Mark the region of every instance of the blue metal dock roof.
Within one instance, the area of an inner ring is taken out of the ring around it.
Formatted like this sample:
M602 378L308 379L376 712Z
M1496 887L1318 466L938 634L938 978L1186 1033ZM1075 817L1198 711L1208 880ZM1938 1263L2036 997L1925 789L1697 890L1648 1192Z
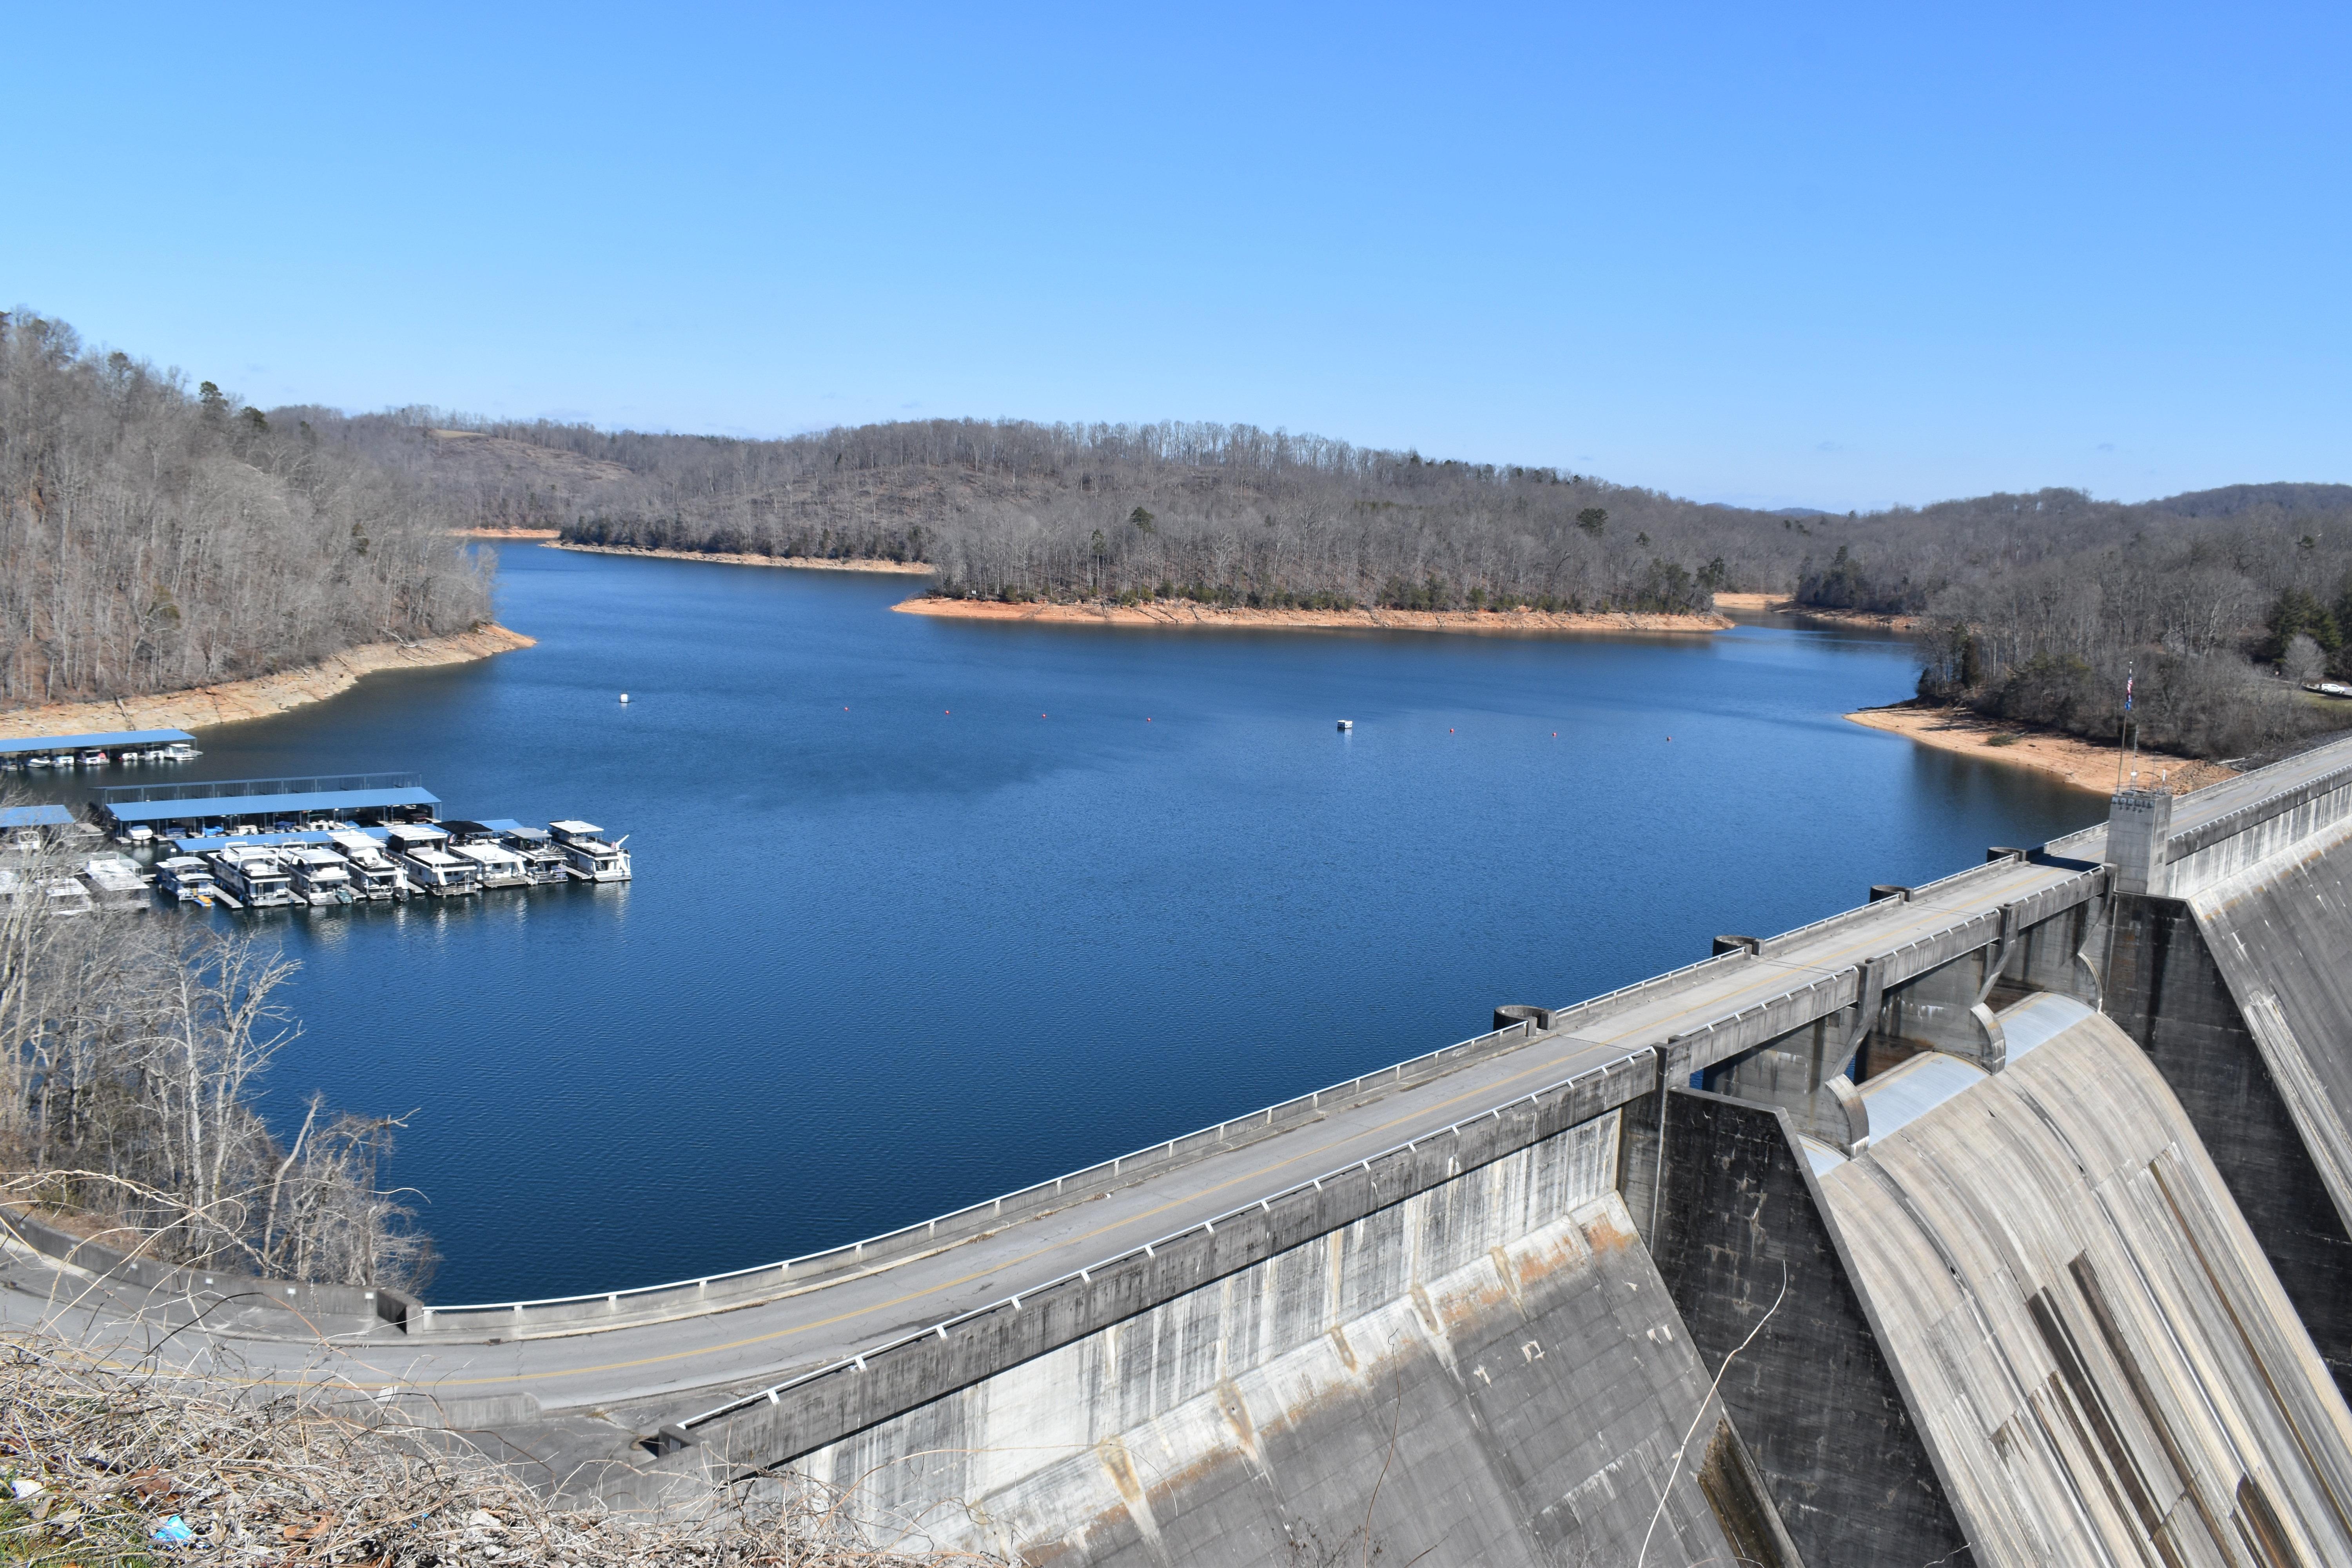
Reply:
M63 750L80 751L126 745L158 745L174 742L192 742L195 738L189 732L175 728L0 740L0 756Z
M26 827L69 826L74 819L68 810L61 805L47 804L26 806L0 808L0 829Z
M310 814L334 815L405 807L435 807L439 798L419 787L261 795L244 795L185 797L147 801L100 801L100 809L116 823L130 824Z

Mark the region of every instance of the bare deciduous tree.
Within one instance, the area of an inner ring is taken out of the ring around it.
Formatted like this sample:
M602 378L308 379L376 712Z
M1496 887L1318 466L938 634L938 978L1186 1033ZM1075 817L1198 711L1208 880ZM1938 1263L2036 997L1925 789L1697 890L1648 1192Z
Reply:
M489 616L488 575L450 537L445 509L433 494L300 422L276 422L205 382L193 398L180 378L119 353L86 353L69 326L22 311L0 315L0 706L109 698L194 687L299 667L362 642L426 637L468 629Z
M381 1190L378 1173L400 1119L333 1114L314 1096L294 1140L281 1145L257 1110L261 1079L295 1027L276 997L295 967L275 945L247 933L226 935L196 922L125 913L56 913L40 889L69 872L60 852L46 847L0 857L0 1163L9 1196L77 1212L140 1234L151 1257L333 1284L415 1285L429 1270L432 1251L396 1194Z

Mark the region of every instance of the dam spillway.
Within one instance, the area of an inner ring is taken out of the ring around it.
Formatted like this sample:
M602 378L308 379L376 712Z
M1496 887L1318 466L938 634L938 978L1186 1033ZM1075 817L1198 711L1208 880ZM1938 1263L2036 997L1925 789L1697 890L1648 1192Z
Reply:
M1773 938L1726 937L1690 967L1572 1007L1505 1006L1481 1038L839 1253L636 1293L460 1306L349 1304L371 1407L478 1429L493 1452L530 1455L558 1487L636 1503L819 1478L911 1537L1035 1562L1853 1563L2328 1563L2351 1554L2347 1257L2346 835L2352 830L2352 742L2182 798L2118 795L2108 826L1987 862ZM267 1305L300 1289L108 1266L103 1253L20 1226L8 1315L23 1321L43 1270L76 1280L78 1331L138 1336L152 1321L240 1332L247 1363L296 1369L311 1352Z

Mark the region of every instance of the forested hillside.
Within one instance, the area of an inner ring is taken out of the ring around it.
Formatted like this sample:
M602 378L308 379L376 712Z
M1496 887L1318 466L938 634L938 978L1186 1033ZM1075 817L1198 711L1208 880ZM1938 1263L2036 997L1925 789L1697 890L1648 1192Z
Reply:
M203 382L196 390L123 353L87 353L66 324L23 312L0 316L0 707L142 694L259 675L306 664L362 642L427 637L468 629L489 616L488 579L448 535L448 510L437 495L296 421L278 421Z
M1916 617L1928 638L1922 694L2105 740L2119 733L2124 681L2135 675L2143 742L2211 756L2242 756L2343 721L2352 710L2302 696L2287 679L2352 671L2352 486L2251 484L2128 506L2060 489L1846 515L1755 511L1705 504L1549 468L1465 464L1234 426L1048 426L1013 421L901 422L762 441L462 420L419 409L347 419L325 410L282 411L431 490L471 522L560 529L574 542L713 552L931 562L940 593L1019 599L1178 596L1230 605L1693 610L1718 588L1782 593L1814 609Z
M1049 426L1014 422L910 422L767 441L602 432L583 426L480 425L460 430L412 414L338 422L339 437L373 458L460 493L485 524L559 527L579 542L722 552L933 562L945 593L1004 597L1180 595L1240 605L1367 604L1443 608L1525 603L1568 608L1704 609L1710 591L1765 562L1740 555L1741 531L1727 515L1662 495L1547 469L1496 469L1237 426L1198 425ZM518 444L572 462L534 473L509 458Z

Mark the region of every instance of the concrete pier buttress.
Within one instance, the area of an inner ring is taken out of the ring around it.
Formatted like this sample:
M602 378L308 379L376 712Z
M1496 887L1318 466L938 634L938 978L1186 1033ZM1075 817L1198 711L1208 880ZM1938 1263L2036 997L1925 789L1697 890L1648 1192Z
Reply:
M1907 1407L1903 1387L1852 1284L1841 1242L1823 1215L1815 1184L1785 1110L1678 1089L1666 1097L1664 1184L1653 1249L1675 1302L1768 1489L1799 1552L1815 1565L1968 1561L1966 1543ZM1656 1114L1655 1102L1643 1102L1628 1112Z
M1796 1562L1708 1385L1708 1377L1615 1191L1620 1118L1613 1112L1443 1184L1333 1232L802 1458L791 1468L856 1492L866 1516L922 1540L997 1552L1015 1562L1124 1564L1412 1562L1549 1567L1559 1563L1632 1562L1648 1540L1651 1563Z

